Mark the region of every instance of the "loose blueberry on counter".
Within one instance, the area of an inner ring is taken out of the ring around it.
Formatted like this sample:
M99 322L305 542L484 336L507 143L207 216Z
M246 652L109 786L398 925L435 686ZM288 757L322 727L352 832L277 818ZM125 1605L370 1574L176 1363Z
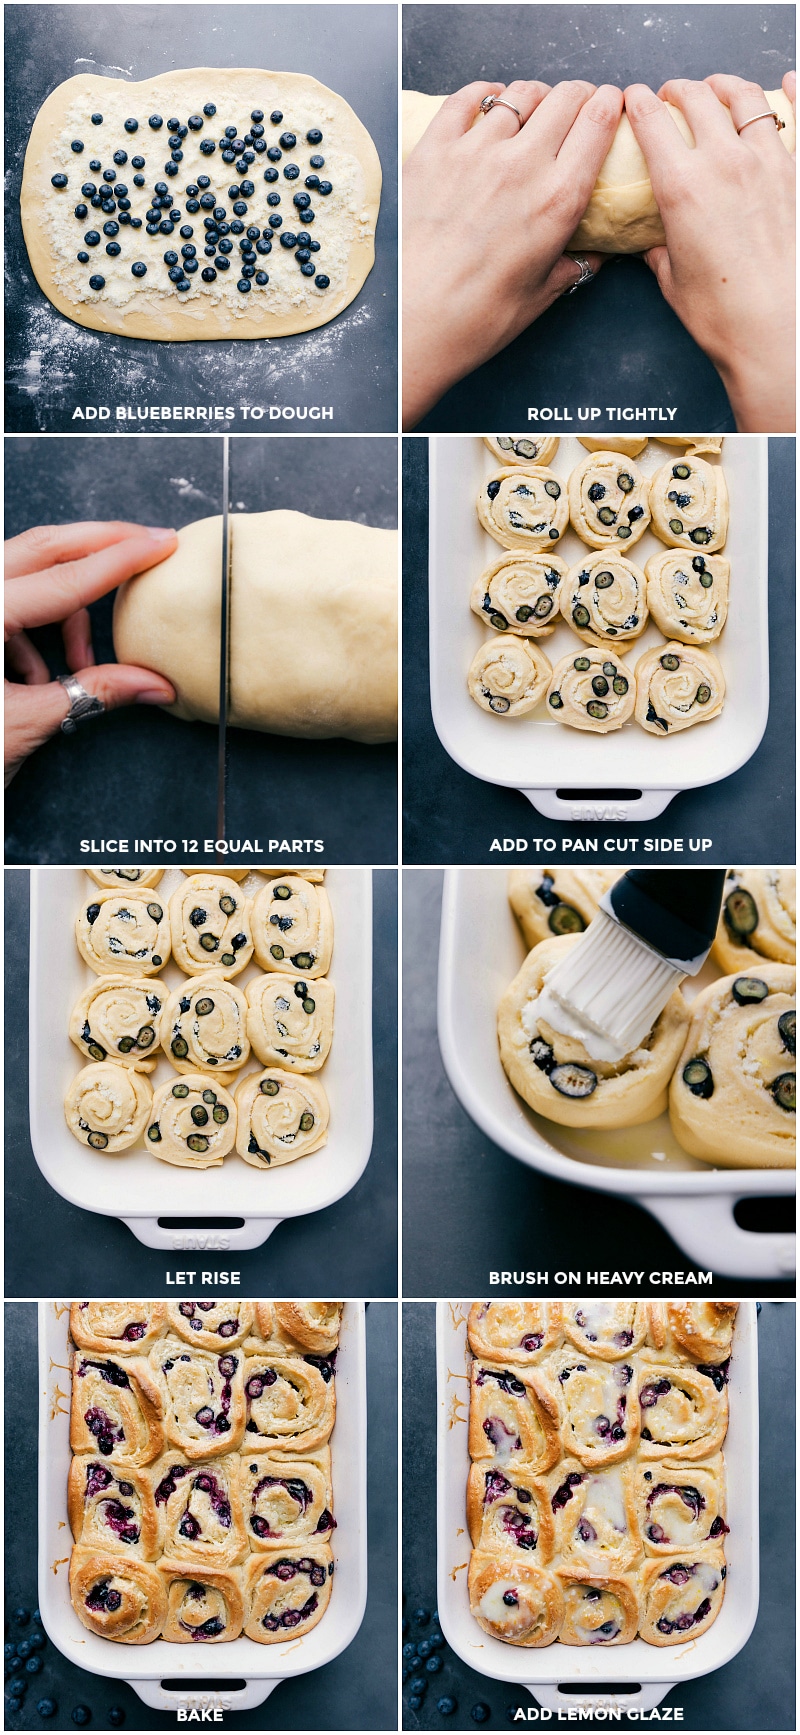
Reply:
M123 1708L115 1705L110 1708L108 1714L108 1718L109 1724L113 1727L119 1727L124 1723L126 1714Z
M268 206L275 207L280 204L281 200L280 195L276 192L271 192L267 197Z
M264 171L263 179L269 183L273 183L279 179L278 172L275 168L271 168Z
M283 218L278 214L273 214L268 218L269 226L275 229L282 227Z
M420 1709L423 1701L420 1695L411 1694L408 1701L409 1709L415 1712Z
M255 277L255 281L257 285L262 287L268 284L269 280L269 277L267 273L262 271L257 271Z
M324 157L318 154L310 156L310 166L315 170L323 167L325 163Z
M40 1672L43 1666L43 1659L37 1655L33 1655L28 1657L25 1663L25 1670L28 1675L34 1675Z
M491 1714L489 1706L482 1702L478 1702L471 1708L470 1715L472 1721L476 1723L483 1723L489 1720Z
M237 283L237 288L240 293L250 293L251 285L248 279L241 277Z
M92 159L90 162L90 168L93 173L98 173L102 167L100 160L96 159Z
M36 1708L38 1715L45 1720L48 1720L57 1714L58 1707L57 1702L50 1698L44 1698L37 1703Z
M421 1697L426 1690L427 1684L423 1676L419 1675L411 1678L409 1685L410 1692Z
M443 1659L439 1656L435 1654L428 1657L425 1667L428 1674L434 1674L440 1671L443 1666Z
M77 1705L73 1710L71 1714L71 1718L74 1723L79 1726L84 1726L90 1722L91 1718L91 1711L86 1705Z
M437 1703L436 1708L440 1715L447 1716L454 1714L457 1709L457 1701L452 1697L448 1695L441 1698Z

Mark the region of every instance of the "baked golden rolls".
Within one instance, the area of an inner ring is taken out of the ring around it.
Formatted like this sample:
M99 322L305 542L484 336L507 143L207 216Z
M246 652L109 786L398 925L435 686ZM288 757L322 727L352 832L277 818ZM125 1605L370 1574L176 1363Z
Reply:
M97 1062L108 1060L147 1073L154 1071L158 1058L158 1027L168 991L160 981L145 977L139 979L122 974L97 977L77 1000L71 1015L69 1029L70 1039L81 1052Z
M756 969L761 963L775 962L794 965L796 961L796 872L794 868L731 868L727 874L720 919L712 950L713 959L726 974Z
M531 639L525 639L510 633L487 640L475 654L468 670L467 685L470 697L485 710L495 715L515 717L527 715L539 705L547 692L553 673L551 665L543 650Z
M188 1073L175 1081L168 1080L154 1092L145 1136L149 1147L160 1160L176 1166L199 1169L221 1166L225 1157L234 1147L236 1136L236 1103L221 1084L209 1074Z
M286 874L268 882L256 895L252 909L253 933L256 959L262 970L277 972L299 979L315 979L328 974L333 948L333 920L327 893L324 888L294 874Z
M281 1456L288 1454L303 1456L326 1444L332 1431L335 1418L335 1387L314 1365L288 1356L268 1354L263 1356L248 1356L245 1363L244 1384L246 1411L245 1451Z
M553 1391L535 1369L508 1368L481 1358L471 1368L469 1438L470 1457L479 1464L487 1460L513 1478L517 1464L527 1464L537 1475L548 1469L558 1456L558 1409Z
M632 1468L625 1461L602 1468L588 1469L576 1458L565 1458L548 1475L547 1487L554 1518L555 1549L566 1568L592 1574L625 1572L641 1560L642 1545L638 1524Z
M558 1398L560 1436L563 1449L587 1468L603 1467L628 1457L639 1443L640 1410L634 1366L626 1361L613 1364L591 1359L583 1353L566 1348L556 1353L551 1366Z
M165 1454L150 1470L151 1496L157 1519L159 1552L200 1568L208 1565L225 1567L240 1564L249 1552L241 1498L239 1453L231 1452L208 1463L189 1463L182 1452L174 1450Z
M236 1149L246 1162L257 1168L274 1167L294 1161L319 1149L326 1143L329 1114L328 1100L322 1085L312 1077L273 1067L260 1074L253 1074L242 1080L236 1091Z
M292 1343L319 1356L330 1356L338 1346L343 1304L339 1302L323 1301L299 1301L268 1304L257 1303L259 1311L266 1305L271 1305L279 1327Z
M129 893L99 892L83 901L76 920L76 941L80 954L93 971L100 976L123 974L132 977L145 977L155 974L169 959L171 948L170 926L165 905L155 893L134 890Z
M560 587L568 572L565 562L552 553L512 550L490 564L475 582L470 599L470 607L483 623L501 633L512 632L519 637L544 638L552 634L560 619L559 605Z
M481 1628L492 1636L513 1644L531 1648L541 1648L554 1642L562 1627L564 1612L563 1592L557 1576L521 1558L519 1553L503 1555L476 1549L471 1556L468 1575L468 1592L471 1613Z
M717 1452L705 1461L682 1463L674 1460L664 1463L652 1460L637 1466L635 1493L638 1523L647 1556L657 1558L699 1548L722 1539L729 1529L725 1521L725 1483L723 1460Z
M572 727L600 734L606 734L621 728L633 715L636 702L636 683L634 673L617 653L604 646L589 645L576 657L571 651L554 665L547 693L547 705L550 713L560 722Z
M198 873L193 875L173 893L168 906L173 955L180 968L193 979L200 976L231 977L241 973L253 954L253 941L250 924L251 902L232 879L223 875Z
M71 1081L65 1100L65 1117L69 1129L78 1141L105 1155L115 1155L131 1148L139 1139L147 1123L153 1100L152 1086L142 1073L113 1062L95 1062L83 1068Z
M761 964L757 974L723 977L698 994L691 1006L691 1020L670 1088L670 1119L676 1138L690 1154L719 1167L794 1167L795 1160L796 1085L795 1038L796 1019L795 970L789 965Z
M691 555L668 550L649 558L645 565L648 607L657 626L667 639L688 643L708 644L716 640L724 628L728 611L730 564L723 556L697 552Z
M722 710L726 692L724 675L718 659L709 649L672 641L654 647L639 658L635 667L636 720L649 734L665 736L715 718Z
M277 1549L301 1547L312 1538L328 1539L335 1527L331 1481L330 1448L324 1446L305 1456L274 1458L261 1453L251 1462L246 1451L239 1457L239 1474L245 1525L250 1548L257 1555Z
M669 546L714 553L724 547L727 535L729 512L727 488L721 466L708 464L703 458L687 453L684 458L669 461L656 472L650 484L649 503L654 532Z
M726 1566L722 1552L714 1548L682 1554L674 1561L650 1560L645 1564L642 1574L643 1607L640 1636L652 1645L667 1646L697 1639L711 1626L719 1613L725 1593Z
M623 458L618 451L605 449L591 453L571 472L568 489L569 515L574 529L582 540L595 549L620 548L629 549L641 538L650 523L649 484L632 460Z
M705 1371L686 1364L647 1363L644 1359L640 1362L638 1398L641 1415L641 1434L640 1455L643 1459L656 1458L666 1463L673 1459L681 1461L706 1458L719 1450L727 1432L728 1412L727 1392L724 1372L714 1370Z
M324 978L313 979L311 986L290 976L270 973L253 979L246 987L247 1013L246 1023L249 1042L262 1066L273 1066L300 1073L316 1073L326 1062L333 1040L335 991L332 983Z
M245 1611L242 1574L238 1569L195 1564L182 1555L175 1558L163 1556L157 1568L166 1592L167 1606L162 1637L173 1643L217 1643L235 1640L241 1634Z
M164 1406L161 1391L147 1359L141 1356L101 1358L77 1349L72 1357L72 1394L70 1416L70 1443L74 1453L99 1453L103 1459L113 1458L117 1465L146 1466L158 1456L164 1445Z
M563 1644L614 1646L631 1643L640 1625L640 1605L636 1575L619 1573L612 1576L577 1568L561 1568L558 1573L564 1596L564 1618L559 1636Z
M476 1358L484 1357L510 1365L528 1366L540 1361L562 1342L562 1327L558 1303L497 1301L471 1304L468 1322L468 1338L471 1349Z
M236 1347L244 1341L252 1329L255 1315L255 1303L232 1298L226 1302L192 1301L171 1302L166 1305L168 1329L179 1337L199 1347L224 1352L226 1348Z
M583 641L591 645L625 645L637 639L645 629L648 619L647 582L644 572L615 549L603 548L577 562L569 571L560 591L560 607L563 617Z
M160 1043L170 1062L181 1073L209 1073L222 1085L230 1085L249 1058L250 1042L247 1033L247 1001L244 992L233 983L212 974L200 974L185 981L168 998L163 1008L159 1024Z
M277 1550L268 1554L251 1557L245 1568L248 1615L244 1629L247 1637L264 1644L285 1642L290 1638L303 1636L319 1623L330 1601L334 1564L330 1548L325 1542L314 1539L302 1548Z
M567 527L569 513L566 487L549 468L517 465L499 470L496 475L485 482L478 497L477 510L481 525L503 548L545 550L557 542Z
M540 1565L548 1563L553 1551L553 1521L547 1484L526 1465L515 1465L512 1480L495 1467L474 1463L470 1467L467 1489L468 1526L473 1546L487 1552L507 1554L517 1549L525 1551L525 1555Z
M237 1449L243 1437L245 1421L244 1370L245 1357L240 1349L226 1350L224 1354L191 1346L183 1339L168 1336L154 1346L150 1358L153 1375L161 1390L167 1441L191 1462L215 1458Z
M83 1626L100 1637L127 1644L149 1644L161 1634L166 1616L166 1592L158 1568L130 1553L119 1551L115 1553L94 1548L74 1548L70 1562L69 1581L72 1605Z
M727 1361L731 1354L733 1334L739 1304L735 1302L707 1301L703 1302L650 1302L645 1304L648 1317L648 1344L646 1354L648 1359L688 1359L717 1367Z
M638 1349L644 1341L647 1325L646 1304L628 1301L593 1301L563 1302L561 1309L561 1322L565 1337L573 1347L586 1350L589 1355L603 1360L616 1361L623 1359L631 1349Z

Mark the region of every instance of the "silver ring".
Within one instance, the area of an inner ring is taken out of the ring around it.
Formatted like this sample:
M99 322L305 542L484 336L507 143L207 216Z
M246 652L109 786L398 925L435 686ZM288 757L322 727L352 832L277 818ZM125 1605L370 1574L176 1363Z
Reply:
M70 702L70 709L60 726L62 732L70 734L75 732L78 722L101 714L107 709L103 701L89 694L74 674L56 677L64 689Z
M485 116L489 114L494 106L501 105L506 107L514 114L518 121L518 126L521 131L524 124L522 117L518 110L509 102L501 96L490 95L481 100L479 107L479 111Z
M739 135L746 127L763 118L769 118L774 121L777 130L781 130L785 127L785 123L773 110L768 110L761 112L755 116L751 117L736 129Z
M595 274L591 269L585 257L574 255L567 255L579 268L581 273L575 282L562 292L565 295L571 295L584 285L594 280Z

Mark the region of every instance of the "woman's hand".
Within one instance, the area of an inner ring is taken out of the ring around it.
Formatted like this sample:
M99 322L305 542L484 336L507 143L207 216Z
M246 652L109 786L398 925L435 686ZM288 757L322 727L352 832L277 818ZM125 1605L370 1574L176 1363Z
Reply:
M42 657L25 630L60 621L67 664L89 694L100 699L109 710L128 703L169 704L176 698L171 684L161 676L140 668L119 664L95 666L88 605L137 573L161 562L178 544L174 530L143 527L122 522L38 526L5 543L5 616L6 668L14 678L5 681L5 749L6 785L27 757L59 728L71 705L63 686L52 678Z
M600 167L610 147L622 109L622 93L615 88L574 81L551 87L540 83L473 83L447 99L407 161L404 178L404 427L413 427L450 386L504 348L578 278L579 268L563 252L588 203ZM521 113L522 129L509 109L498 105L472 126L482 98L500 94ZM602 255L589 256L592 271L602 265Z
M771 118L760 119L737 135L742 123L770 108L762 88L738 78L716 75L703 82L676 80L663 85L657 98L645 85L634 85L625 90L625 109L644 155L664 226L667 243L644 254L668 303L721 374L740 431L792 431L795 426L794 348L794 164ZM684 141L659 97L681 110L695 140L694 150ZM795 74L782 81L787 97L795 103Z

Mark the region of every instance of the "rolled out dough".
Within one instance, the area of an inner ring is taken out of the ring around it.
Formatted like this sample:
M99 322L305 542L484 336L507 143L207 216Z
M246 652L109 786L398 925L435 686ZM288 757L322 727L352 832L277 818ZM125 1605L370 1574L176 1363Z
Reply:
M231 580L230 720L233 725L298 737L346 737L373 744L397 738L397 532L346 521L327 521L284 509L230 518ZM179 532L179 548L166 561L127 582L117 593L114 612L114 645L118 660L154 669L174 683L179 701L168 710L185 720L218 720L222 519L214 516L191 524Z
M627 116L623 113L609 152L602 166L586 212L567 246L567 251L613 253L638 253L665 242L664 230L650 183L646 163ZM403 91L403 162L407 158L447 98L410 91ZM765 92L768 105L785 124L779 135L789 153L795 150L796 129L791 104L782 90ZM694 139L681 112L672 105L666 105L678 129L689 144L694 146ZM473 124L483 119L479 111Z
M311 330L330 321L353 301L372 268L382 172L372 139L345 99L304 74L244 69L195 68L165 73L139 83L85 74L68 79L48 95L34 122L26 152L21 197L22 224L31 265L41 289L58 310L80 325L133 337L168 341L276 337ZM206 209L198 203L203 193L213 193L228 225L240 218L232 204L245 202L244 226L257 226L272 249L257 256L256 269L268 274L269 282L240 292L239 234L232 231L228 270L204 254ZM194 244L199 269L190 274L189 292L177 292L163 253ZM316 272L304 276L292 250L280 244L278 236L306 229L320 246L309 254ZM156 210L157 218L168 222L170 207L181 212L173 233L146 233L156 183L166 187L171 204ZM314 171L331 183L331 193L311 192L313 220L306 223L292 201ZM115 205L107 215L81 191L87 181L96 187L124 189L129 208ZM245 142L254 110L263 112L261 152ZM228 126L235 127L241 150L226 164L220 149ZM183 156L176 166L170 146L169 119L177 119L187 135L176 141ZM106 220L118 225L113 240L120 253L108 255ZM254 157L242 175L236 165L247 149ZM325 167L313 171L310 156L322 154ZM67 176L65 188L52 186L53 173ZM93 274L106 280L99 291L88 286ZM279 147L282 134L293 133L295 145ZM272 146L282 151L276 166L266 154ZM307 141L307 131L321 131L321 144ZM213 281L202 281L204 267L217 270ZM146 274L134 276L131 264L146 264ZM328 276L328 288L317 287L316 275ZM282 171L293 164L298 174L287 179ZM269 194L279 194L279 207L267 204ZM86 217L75 217L76 202L86 208ZM150 128L150 116L161 116L161 126ZM276 181L265 182L265 170L277 173ZM199 176L209 177L210 187L198 187ZM240 200L244 181L254 189ZM276 234L268 219L281 217ZM100 237L87 245L87 231ZM189 116L203 126L188 128ZM144 157L142 170L132 158ZM188 212L187 199L199 208Z

